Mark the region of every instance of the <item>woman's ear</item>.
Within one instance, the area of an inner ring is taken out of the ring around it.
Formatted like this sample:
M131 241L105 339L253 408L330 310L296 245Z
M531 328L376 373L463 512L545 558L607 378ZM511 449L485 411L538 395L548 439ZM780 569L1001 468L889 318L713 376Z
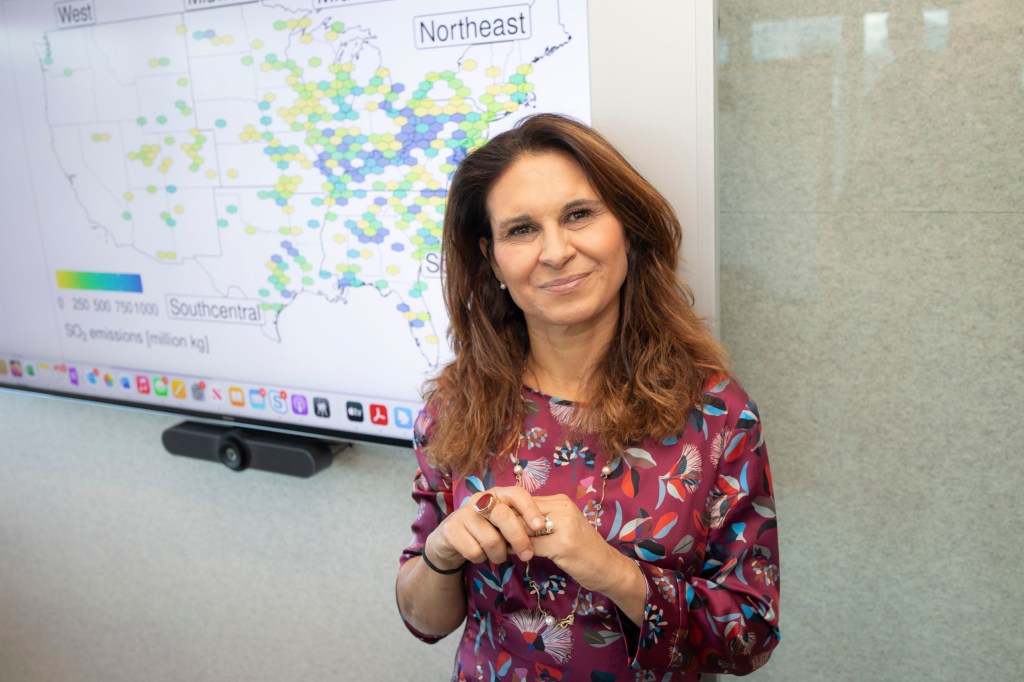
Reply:
M491 246L492 244L490 239L482 236L479 240L479 247L484 258L489 264L496 279L501 283L500 271L494 260Z

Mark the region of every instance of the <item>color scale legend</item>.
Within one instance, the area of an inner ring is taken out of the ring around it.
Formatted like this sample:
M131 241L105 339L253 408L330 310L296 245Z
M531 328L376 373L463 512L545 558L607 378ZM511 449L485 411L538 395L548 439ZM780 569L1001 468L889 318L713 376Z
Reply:
M142 293L143 290L141 276L137 274L104 273L71 271L57 271L57 284L60 289L125 292L132 293Z

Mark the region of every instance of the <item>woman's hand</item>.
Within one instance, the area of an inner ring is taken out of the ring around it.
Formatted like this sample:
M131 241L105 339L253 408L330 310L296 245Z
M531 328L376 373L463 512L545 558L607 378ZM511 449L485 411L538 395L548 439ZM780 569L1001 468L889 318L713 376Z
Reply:
M476 503L486 493L478 493L466 504L449 515L427 538L424 548L431 562L442 569L454 568L467 561L481 564L485 559L497 564L506 561L510 551L524 561L531 559L535 553L530 535L544 528L544 516L531 494L519 487L498 487L486 491L498 499L487 519L475 507Z
M538 556L549 558L584 588L592 591L607 592L611 569L622 559L630 561L605 541L572 500L564 494L550 496L540 496L533 498L543 514L551 521L553 528L551 533L534 537L533 542L534 553Z
M647 589L646 578L636 563L607 543L570 498L564 494L534 498L539 508L552 523L552 532L532 538L535 555L548 558L568 574L584 589L603 594L614 602L630 620L638 624L642 618Z

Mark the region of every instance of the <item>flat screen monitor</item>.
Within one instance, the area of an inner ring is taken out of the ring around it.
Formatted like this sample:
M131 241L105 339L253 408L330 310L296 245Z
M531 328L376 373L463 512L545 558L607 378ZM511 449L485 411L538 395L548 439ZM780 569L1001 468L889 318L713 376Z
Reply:
M590 120L586 1L570 0L503 4L476 1L354 0L70 0L4 0L2 11L0 139L0 387L335 438L406 445L421 401L420 386L450 357L441 289L439 244L450 173L467 152L532 112L555 111Z

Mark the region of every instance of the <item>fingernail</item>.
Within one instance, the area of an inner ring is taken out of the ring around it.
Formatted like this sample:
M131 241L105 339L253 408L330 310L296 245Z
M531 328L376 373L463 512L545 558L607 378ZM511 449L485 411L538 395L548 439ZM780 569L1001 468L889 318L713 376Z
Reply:
M528 550L524 550L526 551L523 551L520 557L522 561L528 561L532 559L533 555L532 551Z
M535 529L539 530L544 528L544 519L541 517L536 517L532 520L531 524Z

